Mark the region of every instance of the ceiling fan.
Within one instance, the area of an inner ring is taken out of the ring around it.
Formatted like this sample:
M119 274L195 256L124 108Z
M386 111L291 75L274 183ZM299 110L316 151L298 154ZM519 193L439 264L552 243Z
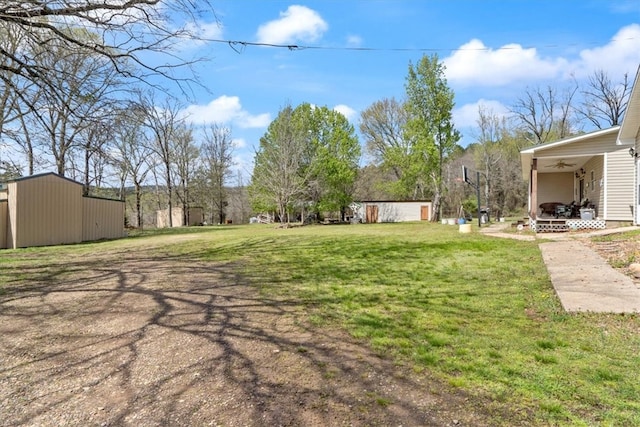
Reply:
M546 167L551 167L559 169L563 169L567 167L572 167L576 165L576 163L567 163L563 160L560 160L554 164L549 165Z

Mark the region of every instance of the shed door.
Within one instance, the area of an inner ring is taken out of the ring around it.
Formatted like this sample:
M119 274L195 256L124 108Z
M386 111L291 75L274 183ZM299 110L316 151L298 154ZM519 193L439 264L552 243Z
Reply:
M426 221L430 220L430 215L429 206L427 205L422 205L421 208L421 219L422 221Z
M378 206L376 205L367 205L366 210L366 222L369 223L373 223L378 222Z

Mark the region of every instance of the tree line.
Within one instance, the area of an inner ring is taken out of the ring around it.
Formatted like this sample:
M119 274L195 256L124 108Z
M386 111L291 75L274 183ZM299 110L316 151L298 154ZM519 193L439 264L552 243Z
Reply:
M250 194L254 210L277 212L282 221L288 222L293 213L299 216L338 213L343 220L350 201L377 200L432 200L432 220L459 214L461 208L468 213L478 210L475 189L462 182L462 165L480 174L481 204L496 216L522 213L526 205L526 182L521 173L520 151L530 145L542 144L582 133L589 128L603 128L620 124L626 110L630 87L627 74L616 83L602 70L595 71L581 89L575 80L565 87L527 87L516 100L507 114L498 114L485 106L479 105L474 141L464 148L458 144L462 136L453 124L454 92L447 84L445 67L436 55L425 55L415 64L409 63L403 99L389 98L378 100L361 112L358 125L362 142L356 144L356 136L344 117L323 107L311 108L307 103L295 108L285 106L260 142L251 183ZM330 147L321 135L331 135L334 144ZM317 133L318 122L323 123L323 133ZM340 121L332 123L329 117L339 117ZM361 154L366 155L367 162L361 162Z
M175 207L202 206L207 213L207 222L225 222L229 205L235 201L237 193L230 189L234 147L231 129L215 124L200 128L191 127L184 115L181 101L169 95L169 86L183 94L199 86L194 77L178 77L177 71L187 69L202 58L182 58L177 47L182 43L198 39L197 22L201 14L215 13L207 1L177 1L167 4L156 1L134 0L125 2L4 2L0 7L0 181L51 170L82 183L86 195L110 195L129 200L128 206L133 214L129 221L134 226L153 223L155 210ZM238 199L237 219L244 221L249 217L248 204ZM183 27L175 26L182 19Z
M181 101L168 95L167 81L184 95L198 85L197 79L177 77L176 70L190 67L198 58L181 58L173 47L198 36L191 31L197 19L196 11L214 12L206 1L172 2L170 13L186 18L184 27L176 28L166 19L168 11L155 2L133 0L109 5L79 2L4 2L0 9L0 181L51 169L84 184L85 194L102 195L116 187L117 196L129 201L132 225L149 224L156 209L203 206L209 223L224 223L232 207L237 220L244 222L252 212L275 212L281 221L317 219L328 213L344 219L353 200L433 200L433 220L456 213L462 205L472 210L472 190L461 181L461 165L482 172L483 203L501 216L521 211L526 203L526 184L520 175L520 149L577 134L589 129L619 125L624 114L630 88L627 75L615 82L603 71L595 71L581 88L575 80L561 87L526 87L506 115L499 115L485 107L480 107L474 141L466 147L459 146L461 135L452 122L455 94L446 81L446 68L436 55L427 55L408 65L403 97L378 100L361 112L357 130L343 115L328 108L307 103L283 106L258 143L250 184L233 175L233 130L217 124L196 128L189 124ZM150 61L148 54L166 55L166 61Z

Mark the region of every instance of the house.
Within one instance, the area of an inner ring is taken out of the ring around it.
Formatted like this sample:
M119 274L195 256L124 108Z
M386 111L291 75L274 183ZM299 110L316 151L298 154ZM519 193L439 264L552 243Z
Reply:
M608 222L629 222L633 220L634 176L634 163L629 155L630 143L619 140L620 126L614 127L531 147L521 151L522 172L524 178L529 180L528 213L531 229L535 231L566 231L572 229L592 229L605 228Z
M432 208L432 201L361 201L363 202L353 204L351 207L355 217L367 223L384 222L426 221L431 218Z
M0 190L0 248L17 248L76 243L83 241L120 238L125 236L124 223L124 202L115 200L83 196L83 184L53 173L47 173L17 179L4 184Z
M529 215L531 228L537 231L562 230L573 228L604 228L607 222L631 222L636 225L640 225L640 70L639 66L632 88L625 116L621 125L521 150L523 178L529 179ZM571 200L582 207L579 218L572 218L577 213L570 205Z
M633 211L633 221L634 225L640 225L640 165L639 161L640 137L640 67L638 68L628 103L627 110L620 129L617 142L622 147L628 147L628 154L633 160L634 168L631 180L632 184L631 196Z
M187 216L184 215L184 211L182 207L174 207L172 209L171 222L173 227L202 225L204 221L204 210L200 207L191 207L187 209ZM169 227L169 210L166 209L156 211L156 226L159 228Z

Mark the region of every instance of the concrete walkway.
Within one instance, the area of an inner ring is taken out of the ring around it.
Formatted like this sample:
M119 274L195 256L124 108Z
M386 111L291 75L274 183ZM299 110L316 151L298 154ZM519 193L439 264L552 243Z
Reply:
M596 231L575 236L570 233L547 233L536 235L504 232L505 223L497 223L479 230L486 235L523 240L541 240L539 246L552 283L564 309L569 312L628 313L640 313L640 289L629 276L623 274L613 268L598 254L578 239L638 229L638 227L628 227Z

